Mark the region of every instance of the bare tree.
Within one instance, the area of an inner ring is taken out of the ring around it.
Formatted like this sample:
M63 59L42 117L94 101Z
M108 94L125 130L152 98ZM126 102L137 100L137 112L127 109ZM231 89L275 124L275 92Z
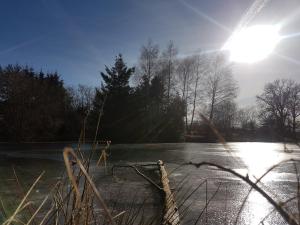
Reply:
M69 88L68 91L72 99L72 104L74 108L81 113L83 117L85 117L87 113L91 110L93 102L95 95L95 89L89 86L79 84L78 87L74 88Z
M172 83L175 67L175 63L177 52L177 50L173 42L174 41L170 41L167 46L167 48L163 51L162 56L162 61L163 67L162 69L165 76L166 83L167 97L167 101L169 102L171 90Z
M194 58L192 57L187 57L179 61L177 69L177 80L178 80L177 84L178 88L181 93L181 97L182 99L185 103L185 129L187 132L188 128L188 108L191 92L190 93L193 77L193 72Z
M257 97L258 102L261 110L260 111L261 119L264 121L272 121L277 129L278 133L285 135L288 130L292 129L294 136L296 132L297 119L300 115L300 85L291 80L281 79L265 85L263 93Z
M141 52L139 61L140 68L142 75L143 76L145 76L149 83L156 73L158 68L159 52L159 47L150 40L149 39L147 45L143 45L141 49Z
M222 131L226 134L230 134L229 130L235 126L235 122L237 115L237 107L235 102L231 100L226 100L217 105L216 105L214 113L214 124L218 129Z
M208 68L206 76L205 85L204 90L205 88L207 102L209 111L209 120L213 121L215 107L220 104L226 101L231 101L236 98L238 88L236 83L233 78L232 73L231 67L226 60L223 55L216 55L211 58L208 64Z
M201 96L198 96L203 92L202 87L204 85L200 85L200 79L204 77L204 74L206 70L206 62L204 56L196 55L192 57L194 58L193 65L193 80L194 84L192 100L192 110L191 115L190 128L192 127L194 120L195 112L198 100L199 100Z
M292 126L292 130L294 137L296 136L297 120L297 119L300 115L300 84L293 82L292 81L291 94L289 104L289 108Z
M252 130L256 128L257 126L257 118L258 120L257 110L254 108L256 107L250 106L252 107L247 107L239 109L237 112L236 122L238 126L239 126L243 129L247 129L247 130L251 129Z

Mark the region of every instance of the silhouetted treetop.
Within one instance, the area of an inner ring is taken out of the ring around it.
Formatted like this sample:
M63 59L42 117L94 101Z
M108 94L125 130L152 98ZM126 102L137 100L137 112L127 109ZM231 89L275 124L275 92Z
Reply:
M101 76L104 82L104 86L103 84L102 89L104 91L120 91L121 88L129 89L129 80L132 74L134 73L135 69L134 67L130 68L128 68L124 62L121 54L120 54L115 58L115 62L113 67L109 68L106 65L105 69L106 73L101 72Z
M27 66L13 65L8 65L8 66L0 69L0 97L1 107L0 112L3 119L0 122L5 131L8 138L16 141L27 140L25 141L38 140L56 140L64 125L64 114L67 94L62 81L57 73L48 73L45 75L41 72L36 72L31 68Z

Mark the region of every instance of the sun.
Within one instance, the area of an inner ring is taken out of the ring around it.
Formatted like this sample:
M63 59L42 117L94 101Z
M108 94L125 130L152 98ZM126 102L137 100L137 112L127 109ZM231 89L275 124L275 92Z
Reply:
M274 49L281 39L279 33L279 26L275 25L258 25L254 26L243 28L238 31L234 32L227 42L225 44L222 49L223 50L229 51L231 61L243 63L253 63L265 59Z

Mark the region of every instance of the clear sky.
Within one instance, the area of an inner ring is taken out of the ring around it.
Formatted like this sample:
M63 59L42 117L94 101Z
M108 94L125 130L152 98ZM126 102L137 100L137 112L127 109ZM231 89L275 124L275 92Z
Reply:
M220 49L254 1L247 0L107 0L1 0L0 5L1 10L0 19L0 65L12 63L28 64L38 70L51 71L58 71L67 85L74 85L81 83L95 86L100 84L99 72L107 65L111 65L116 54L122 53L129 66L136 64L141 46L150 38L163 49L169 40L173 40L181 55L189 55L203 50ZM300 82L300 38L297 34L300 30L300 0L260 0L266 3L263 9L252 19L251 24L272 24L279 23L283 24L282 35L289 35L293 33L293 37L282 40L275 50L277 52L261 62L252 64L235 64L233 68L235 77L239 83L240 89L238 102L245 105L252 103L256 94L260 92L266 82L279 78L291 78Z

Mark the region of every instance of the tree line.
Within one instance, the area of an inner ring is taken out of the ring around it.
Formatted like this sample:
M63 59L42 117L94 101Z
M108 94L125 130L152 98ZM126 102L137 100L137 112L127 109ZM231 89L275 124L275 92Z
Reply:
M174 142L187 140L196 141L208 141L216 139L214 130L218 131L222 136L229 140L247 140L251 139L274 140L285 138L297 138L297 132L299 127L300 107L300 84L291 80L277 80L267 84L261 94L257 96L257 102L256 106L241 109L236 103L236 98L238 94L238 86L233 77L232 64L227 60L225 55L219 53L209 54L197 54L189 56L179 55L176 47L171 40L163 50L150 40L141 47L140 54L135 67L128 67L122 55L116 56L112 66L106 66L104 71L100 73L99 85L95 87L80 85L73 87L66 86L58 73L50 73L38 72L28 66L10 65L0 68L0 136L2 141L74 141L81 137L87 140L93 140L96 130L99 130L97 140L111 140L115 142Z

